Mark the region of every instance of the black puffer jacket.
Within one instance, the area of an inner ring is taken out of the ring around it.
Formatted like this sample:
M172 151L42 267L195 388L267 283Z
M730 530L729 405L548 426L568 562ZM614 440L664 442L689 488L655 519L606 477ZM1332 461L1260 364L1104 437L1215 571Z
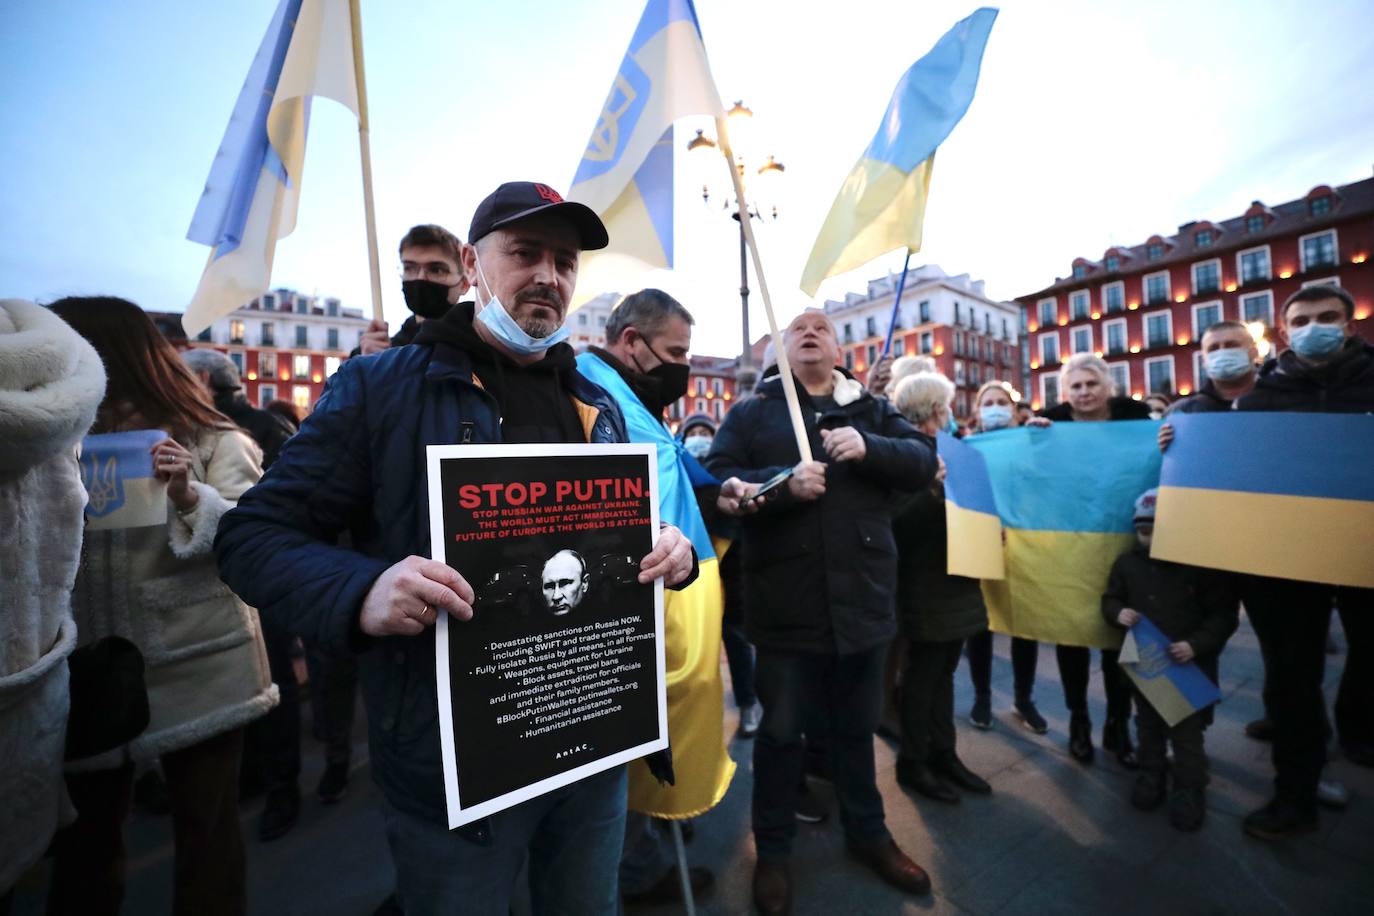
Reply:
M1232 401L1225 398L1218 392L1212 380L1208 379L1196 393L1171 404L1165 412L1166 416L1174 414L1185 414L1228 411L1232 409Z
M283 445L295 432L284 418L269 411L252 407L239 388L228 392L216 392L214 405L238 426L250 435L263 452L262 468L265 472L274 463Z
M1227 640L1238 627L1238 601L1227 574L1203 568L1152 559L1147 548L1138 543L1133 549L1120 556L1113 565L1101 604L1103 617L1109 625L1122 629L1116 618L1123 607L1131 607L1154 624L1172 641L1188 641L1196 654L1195 663L1216 683L1218 676L1218 657Z
M937 467L933 441L906 422L887 401L864 392L855 401L820 414L800 383L796 384L814 458L827 461L819 430L852 426L864 435L867 453L863 461L828 465L825 496L815 501L795 501L785 487L759 514L745 518L743 538L747 633L756 646L779 651L846 654L870 649L895 635L894 598L897 558L891 523L894 490L915 491L929 484ZM780 378L775 375L761 382L753 397L739 403L726 416L705 464L721 480L734 475L748 482L761 482L800 461Z
M945 490L942 483L935 482L919 492L902 499L893 520L893 529L898 551L897 607L898 621L902 633L912 639L927 642L944 642L963 639L987 630L988 621L979 580L948 574Z
M1254 390L1236 401L1236 410L1353 413L1374 413L1374 346L1361 338L1349 338L1335 359L1324 366L1312 366L1301 361L1290 348L1266 363L1261 370Z
M1138 401L1128 397L1111 397L1109 401L1110 420L1126 420L1149 419L1149 407L1142 401ZM1071 405L1066 401L1041 411L1040 415L1055 422L1067 422L1073 420Z

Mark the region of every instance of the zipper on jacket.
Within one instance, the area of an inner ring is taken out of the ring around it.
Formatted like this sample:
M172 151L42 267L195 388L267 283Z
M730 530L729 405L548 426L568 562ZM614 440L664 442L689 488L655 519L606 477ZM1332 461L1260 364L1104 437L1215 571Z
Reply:
M473 421L462 421L460 424L460 444L470 444L472 440L474 425Z

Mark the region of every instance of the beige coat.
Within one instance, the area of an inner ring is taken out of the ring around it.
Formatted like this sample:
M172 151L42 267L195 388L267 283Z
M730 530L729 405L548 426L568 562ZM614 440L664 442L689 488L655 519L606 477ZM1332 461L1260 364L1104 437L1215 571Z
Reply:
M196 507L183 516L168 502L166 524L151 527L88 531L72 602L82 646L110 634L126 637L139 647L145 660L151 715L149 727L126 748L70 764L73 769L100 769L118 765L127 756L144 761L197 743L261 717L278 702L277 687L271 683L258 616L220 581L211 547L220 518L261 475L260 452L251 439L239 430L208 430L188 445L194 456L191 485L200 497Z

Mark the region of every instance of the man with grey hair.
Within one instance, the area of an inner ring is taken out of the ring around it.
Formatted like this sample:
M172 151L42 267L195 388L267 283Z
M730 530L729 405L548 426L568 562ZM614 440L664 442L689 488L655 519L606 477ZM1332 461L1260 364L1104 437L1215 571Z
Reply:
M263 453L263 467L265 471L276 460L281 448L294 432L283 418L271 412L255 408L249 403L242 389L239 368L224 352L208 348L195 348L181 352L182 358L211 393L216 407L256 441Z

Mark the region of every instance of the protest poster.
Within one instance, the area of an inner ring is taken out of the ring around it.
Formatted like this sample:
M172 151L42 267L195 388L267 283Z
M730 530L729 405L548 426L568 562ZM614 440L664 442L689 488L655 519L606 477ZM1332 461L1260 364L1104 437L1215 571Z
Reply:
M649 444L433 446L427 449L432 556L459 571L474 589L473 619L462 623L439 614L436 635L436 673L449 825L454 828L667 746L662 582L638 584L639 561L650 552L658 531L658 486L655 447Z
M87 436L82 442L79 465L82 482L89 496L85 515L87 530L104 530L153 526L166 523L168 518L166 483L156 479L150 448L169 437L162 430L138 430Z
M1141 693L1171 728L1190 715L1219 701L1221 697L1219 689L1194 662L1178 663L1167 654L1171 641L1158 627L1143 616L1127 633L1119 657L1120 666Z

